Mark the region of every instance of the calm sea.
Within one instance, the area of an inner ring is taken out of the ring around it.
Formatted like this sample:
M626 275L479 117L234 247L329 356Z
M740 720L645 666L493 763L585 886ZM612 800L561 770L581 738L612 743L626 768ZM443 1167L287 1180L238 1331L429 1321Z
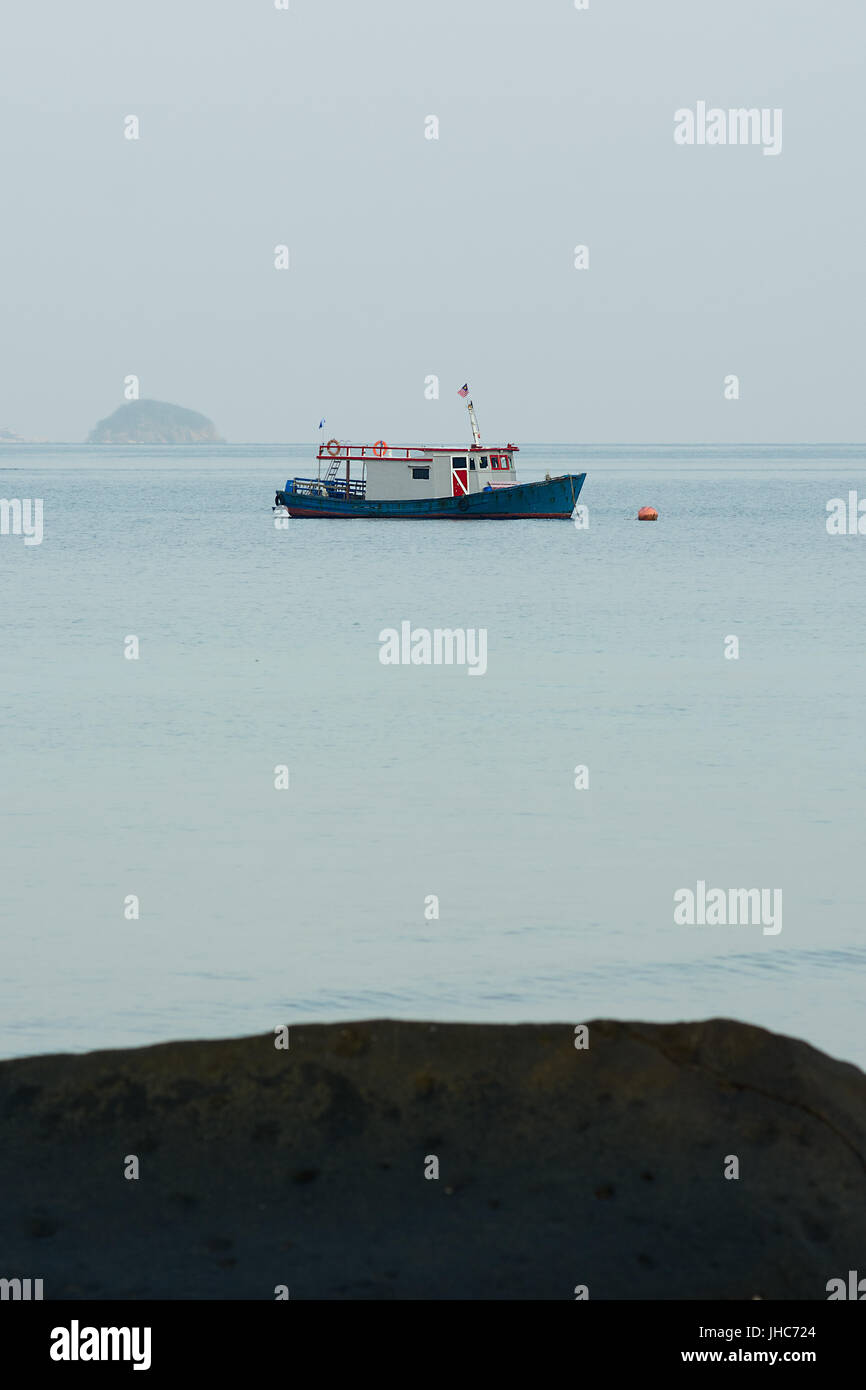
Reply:
M555 521L484 523L294 521L275 530L272 493L312 455L303 447L130 448L2 445L0 496L44 499L44 543L2 535L2 950L0 1056L267 1032L280 1024L380 1016L458 1020L690 1019L726 1015L799 1036L841 1057L866 1064L866 859L864 855L866 536L828 536L826 502L865 485L863 446L524 446L519 477L585 468L589 529ZM378 634L407 620L415 627L487 629L488 658L483 678L455 666L383 666ZM675 924L674 894L701 881L709 888L782 890L783 926ZM660 509L656 525L634 520L643 503ZM138 637L139 660L124 657L128 636ZM288 790L274 788L278 766L288 768ZM588 768L589 787L576 789L575 767ZM739 659L725 658L728 637L738 639Z

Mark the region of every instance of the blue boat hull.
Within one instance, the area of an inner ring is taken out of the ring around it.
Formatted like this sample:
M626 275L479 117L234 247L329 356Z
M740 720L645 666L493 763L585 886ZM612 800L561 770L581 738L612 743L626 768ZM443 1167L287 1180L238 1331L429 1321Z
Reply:
M378 501L340 494L341 483L322 484L324 496L295 491L290 481L284 491L277 491L275 498L276 505L285 507L292 517L439 519L460 520L493 519L570 519L587 474L582 473L543 481L519 484L455 497Z

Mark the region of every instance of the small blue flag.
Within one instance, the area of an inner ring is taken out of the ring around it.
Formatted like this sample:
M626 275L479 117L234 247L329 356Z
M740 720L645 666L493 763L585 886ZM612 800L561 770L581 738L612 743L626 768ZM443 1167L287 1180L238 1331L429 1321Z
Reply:
M319 424L319 428L322 429L325 423L325 419L324 418L320 420Z

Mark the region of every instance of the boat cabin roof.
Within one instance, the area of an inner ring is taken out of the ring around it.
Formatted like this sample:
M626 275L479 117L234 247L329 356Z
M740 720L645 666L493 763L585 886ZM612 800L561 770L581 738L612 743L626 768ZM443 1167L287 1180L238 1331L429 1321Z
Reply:
M435 455L462 456L473 454L494 454L519 452L519 447L511 443L504 445L493 445L422 446L390 445L383 441L378 441L374 444L340 443L338 450L326 445L320 446L317 457L324 459L350 459L403 460L428 459Z

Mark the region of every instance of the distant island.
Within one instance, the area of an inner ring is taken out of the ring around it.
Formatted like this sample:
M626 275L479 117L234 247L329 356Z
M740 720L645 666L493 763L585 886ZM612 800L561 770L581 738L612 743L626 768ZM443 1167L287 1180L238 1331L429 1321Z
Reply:
M136 443L159 444L224 443L211 420L199 413L173 404L146 399L124 403L110 416L98 422L87 438L87 444L121 444Z

